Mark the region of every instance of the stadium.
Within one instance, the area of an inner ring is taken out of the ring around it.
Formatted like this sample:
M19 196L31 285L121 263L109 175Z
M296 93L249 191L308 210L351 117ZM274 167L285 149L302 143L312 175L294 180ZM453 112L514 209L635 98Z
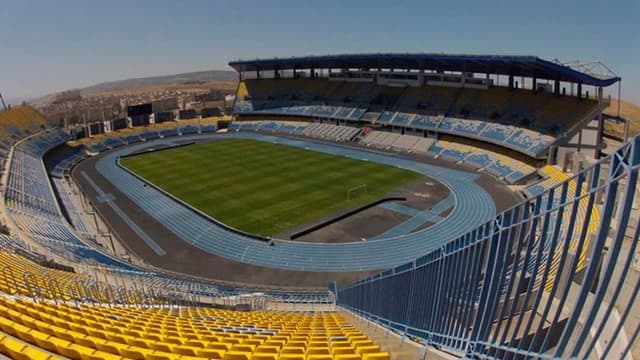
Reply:
M630 138L614 151L603 144L604 109L612 102L603 91L620 83L621 77L531 56L390 53L314 56L231 61L239 79L231 114L223 116L182 112L170 115L149 103L130 105L127 118L59 126L27 104L0 111L3 221L0 287L0 352L17 359L122 359L355 360L480 358L639 358L639 345L638 178L640 138Z

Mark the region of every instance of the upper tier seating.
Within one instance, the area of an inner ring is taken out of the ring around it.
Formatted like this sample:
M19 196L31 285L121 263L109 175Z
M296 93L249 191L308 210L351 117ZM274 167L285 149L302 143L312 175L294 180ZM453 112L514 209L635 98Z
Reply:
M346 82L318 78L314 79L267 79L242 81L233 112L240 114L289 114L315 117L365 121L388 125L410 127L470 137L508 147L531 156L543 153L557 138L572 128L597 105L593 100L578 100L574 97L558 96L544 92L535 92L520 89L510 90L501 86L484 90L469 88L456 88L433 86L404 88L380 86L369 83Z

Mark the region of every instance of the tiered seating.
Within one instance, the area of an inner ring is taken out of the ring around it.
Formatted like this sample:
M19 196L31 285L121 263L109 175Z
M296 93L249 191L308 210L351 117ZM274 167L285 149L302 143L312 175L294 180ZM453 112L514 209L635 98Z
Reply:
M317 106L315 111L313 115L319 117L334 118L335 114L339 109L339 107L332 106L326 105L320 105L318 106Z
M560 183L567 178L566 174L565 174L558 170L552 165L546 165L539 169L539 173L545 176L545 180L542 181L528 187L525 191L530 196L536 196L553 187Z
M125 137L124 140L127 144L132 144L137 143L142 141L142 140L138 135L134 134L133 134Z
M393 124L399 126L409 126L414 117L414 114L413 114L398 112L395 117L392 121Z
M500 124L496 123L488 123L484 128L480 134L480 136L487 138L499 143L505 142L509 137L516 129L515 127Z
M120 146L125 145L125 143L121 138L117 137L111 137L109 138L108 138L103 141L103 145L108 148L115 148Z
M203 124L201 127L201 132L204 133L211 133L216 132L217 128L216 124Z
M164 129L159 132L160 136L164 138L169 137L174 137L179 135L178 129L174 127L170 128Z
M70 195L70 190L66 184L64 179L60 178L53 178L53 184L59 195L60 200L66 211L69 217L71 225L75 228L78 233L86 238L94 238L93 233L88 228L83 218L77 208L75 203Z
M431 116L419 114L416 114L411 124L412 127L420 129L436 129L440 123L444 118L441 116Z
M60 142L52 143L48 142L53 136L42 136L33 138L15 148L10 170L5 198L7 207L14 221L20 228L43 246L49 248L55 248L58 253L66 251L73 256L79 256L99 264L105 264L131 270L130 266L116 261L95 250L91 249L75 236L65 224L59 212L57 203L47 179L46 173L41 161L42 154Z
M278 122L272 121L268 122L267 120L260 125L260 130L263 131L269 131L274 132L278 130L281 126L282 124Z
M93 236L83 223L80 213L75 207L68 195L68 191L60 179L54 180L76 232L69 225L60 213L56 200L49 186L47 176L41 160L43 154L50 148L65 141L70 137L60 132L50 131L34 137L16 147L12 158L5 197L7 207L13 221L34 247L44 252L54 254L73 264L81 264L90 268L101 268L113 275L123 273L140 284L156 284L157 288L172 289L176 287L181 288L180 293L190 293L202 296L235 296L256 292L255 288L238 289L211 284L202 284L163 275L147 270L143 270L109 256L85 244L83 240L90 240ZM286 303L308 303L327 304L333 301L328 292L292 292L271 289L263 291L272 299ZM79 239L78 234L84 237Z
M536 156L546 150L551 144L592 110L596 105L595 101L579 100L572 97L560 97L542 92L537 93L527 90L512 90L499 86L484 90L468 88L451 88L435 86L397 88L374 85L370 83L354 83L317 79L267 79L243 81L242 91L243 95L238 97L234 111L238 113L292 114L324 118L356 120L423 129L470 137L508 147L531 156ZM315 107L310 115L306 107Z
M398 137L396 141L395 142L391 144L391 147L398 150L403 150L407 151L413 148L416 144L416 143L422 139L421 137L414 136L408 135L405 135Z
M447 158L454 161L461 161L465 159L472 152L471 148L465 145L459 144L452 142L441 140L437 142L439 143L439 147L431 149L434 151L437 149L441 149L441 151L437 153L433 153L437 156Z
M486 125L486 123L482 121L463 119L451 118L447 117L440 123L439 130L447 130L453 133L457 132L458 133L476 136L483 130Z
M391 123L393 119L396 115L396 113L394 112L387 111L383 111L377 121L375 122L383 124L387 124Z
M395 133L379 131L371 131L362 141L364 145L377 147L382 148L388 148L402 135Z
M510 144L519 148L524 149L532 153L537 153L543 150L553 143L555 139L550 136L546 136L529 130L523 129L519 129L512 135L508 139L506 143Z
M390 353L384 352L365 335L346 321L342 315L335 313L320 313L316 314L268 312L264 311L244 312L206 308L180 307L154 308L84 305L73 306L45 302L35 303L29 300L9 300L0 297L0 329L30 344L35 345L52 353L75 359L198 359L202 358L240 360L390 360Z
M434 142L433 139L410 135L404 135L381 131L369 131L365 137L360 141L363 145L376 147L380 148L391 149L398 151L405 151L413 153L422 153L426 154L428 150Z
M354 139L357 134L362 130L354 127L317 123L313 123L305 127L301 134L308 136L322 139L326 139L336 141L350 141Z
M198 133L200 129L196 126L191 125L188 125L180 127L179 126L178 130L181 135L189 135L196 134Z
M150 129L146 129L140 133L140 137L145 141L149 141L151 140L158 139L160 136L157 131L149 130Z
M0 137L7 148L7 149L20 139L49 127L48 121L34 109L29 106L21 106L10 109L11 110L0 111Z
M587 193L585 189L587 187L584 183L581 188L582 189L577 195L577 183L575 179L571 179L568 184L566 201L571 202L578 196L582 196L578 203L576 222L573 229L582 229L587 220L587 230L586 242L583 246L583 250L579 255L578 266L578 270L584 269L588 263L589 242L592 234L597 232L600 221L600 216L597 207L593 207L589 212L589 199L586 195ZM547 165L539 169L540 174L546 177L546 179L525 189L525 192L530 196L537 196L567 180L571 177L554 166ZM552 260L550 274L551 280L547 281L545 287L547 291L551 291L560 260L558 256ZM554 207L560 206L560 188L554 193ZM574 252L577 250L579 237L574 236L574 240L570 243L570 250ZM570 213L568 212L564 213L565 218L562 222L568 225ZM562 231L568 231L565 227Z
M430 151L437 157L442 157L447 158L453 161L462 161L489 172L496 176L503 178L510 183L514 183L519 181L532 174L536 169L522 162L503 155L473 146L460 144L443 140L439 140L437 146L432 146Z

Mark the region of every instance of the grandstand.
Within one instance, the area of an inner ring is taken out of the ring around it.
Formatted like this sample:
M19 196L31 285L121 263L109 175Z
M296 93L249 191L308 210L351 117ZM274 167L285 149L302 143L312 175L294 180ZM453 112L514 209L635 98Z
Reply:
M239 72L241 81L233 112L244 118L259 115L308 117L341 123L378 125L398 132L415 131L424 136L443 134L473 139L494 144L540 159L549 158L554 148L567 146L585 123L599 116L608 102L602 97L601 88L616 82L617 78L602 78L582 73L536 57L522 56L483 56L428 54L365 54L243 61L229 63ZM579 85L576 93L566 94L567 87L573 89L573 84ZM445 77L438 74L448 71ZM345 64L354 67L347 70ZM520 77L519 84L514 73ZM507 83L501 82L506 77Z
M66 130L54 127L29 105L0 113L2 158L6 160L2 180L2 220L8 231L0 235L0 353L19 359L102 359L375 360L455 357L478 358L640 358L638 309L640 286L638 262L639 215L637 205L640 137L633 139L609 156L575 165L568 156L560 163L556 148L572 151L575 138L585 124L600 119L600 110L607 102L600 90L620 79L601 78L534 57L387 54L383 55L350 55L232 62L240 77L232 122L194 119L121 129L74 140ZM415 209L404 203L386 206L404 212L400 225L364 241L335 244L304 243L243 233L196 214L180 200L171 197L118 166L121 156L220 139L247 139L384 164L419 173L444 186L451 194L428 209ZM328 287L270 286L244 281L233 282L178 273L152 265L136 255L110 225L114 219L95 209L106 207L133 230L157 258L172 255L146 232L148 224L133 222L133 212L142 212L190 246L228 260L248 267L243 276L256 269L324 274L322 279L343 273L357 276L357 281L333 282ZM495 193L487 192L481 181L492 187L511 185L523 200L498 208ZM565 83L580 84L578 92L567 94L561 89ZM136 205L135 211L121 206L119 196ZM515 84L515 79L534 75L535 79ZM97 195L88 196L79 178ZM498 81L507 74L507 87ZM92 166L96 175L85 173Z

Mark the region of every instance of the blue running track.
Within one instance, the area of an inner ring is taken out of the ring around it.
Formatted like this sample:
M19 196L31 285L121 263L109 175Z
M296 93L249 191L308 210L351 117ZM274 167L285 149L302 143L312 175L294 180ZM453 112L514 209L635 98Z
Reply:
M360 271L390 268L410 261L460 236L494 217L496 212L495 205L488 193L473 181L478 176L472 173L421 163L384 154L321 143L309 142L303 140L252 133L235 133L182 136L181 141L232 138L246 138L298 147L405 168L432 177L449 188L452 194L455 208L447 218L428 228L413 233L361 242L332 244L297 242L280 239L275 246L229 231L200 216L195 216L193 211L150 186L144 187L138 179L119 167L116 162L118 157L154 145L172 142L176 139L160 139L137 144L116 150L102 157L95 165L98 172L143 209L182 239L207 252L232 260L260 266L292 270L325 272L348 271Z

